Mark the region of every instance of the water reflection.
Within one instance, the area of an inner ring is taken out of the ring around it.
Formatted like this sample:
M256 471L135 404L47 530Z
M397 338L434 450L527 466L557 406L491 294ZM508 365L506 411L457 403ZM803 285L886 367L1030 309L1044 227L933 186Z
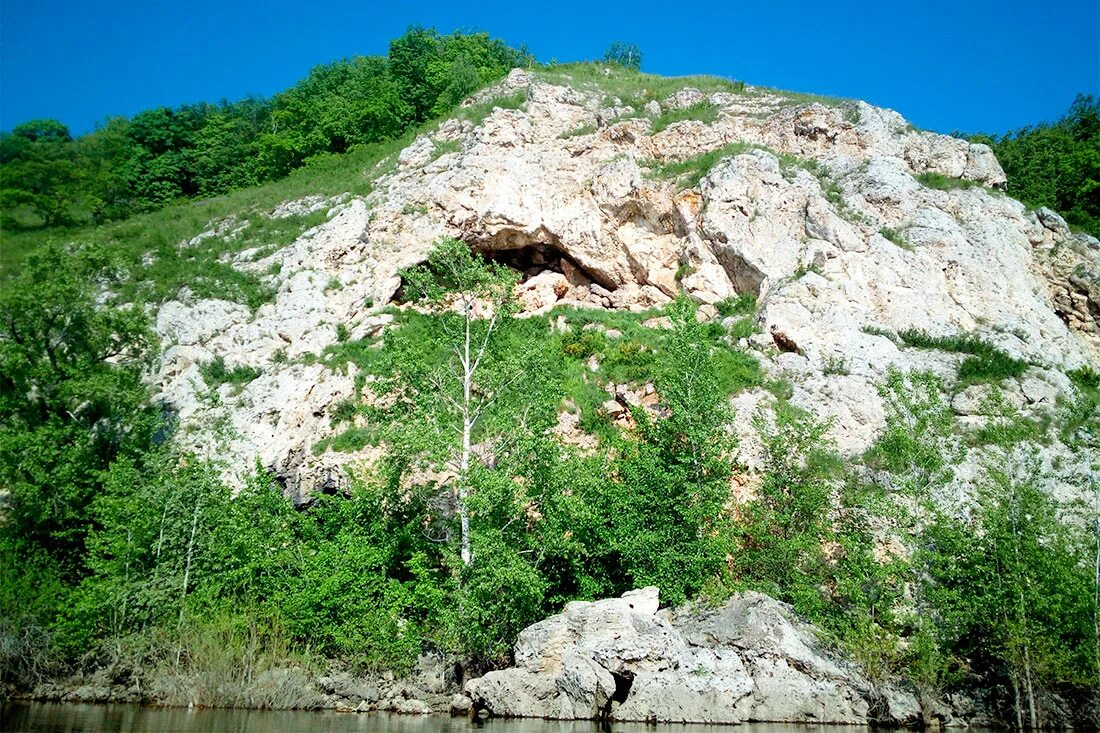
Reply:
M176 708L155 708L127 705L38 704L0 703L0 731L14 733L602 733L597 723L532 720L492 720L475 724L466 719L441 716L401 716L378 713L362 714L321 711L191 710ZM751 724L738 727L736 733L806 733L827 728L828 733L866 733L863 727ZM721 726L612 724L613 733L719 733L726 729Z

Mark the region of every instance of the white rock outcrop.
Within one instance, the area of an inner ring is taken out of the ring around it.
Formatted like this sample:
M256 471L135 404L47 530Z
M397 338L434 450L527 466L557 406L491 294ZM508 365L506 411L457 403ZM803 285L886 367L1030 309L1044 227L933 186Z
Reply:
M1035 366L1008 390L1025 390L1030 405L1057 403L1059 397L1036 380L1063 391L1066 380L1042 376L1100 362L1100 243L1072 232L1053 211L1032 212L999 191L1005 175L987 147L909 127L897 113L863 104L796 103L780 94L749 87L744 94L710 94L686 88L644 111L606 102L601 91L547 83L519 69L477 100L523 91L528 99L521 109L496 109L477 124L454 118L411 144L365 198L309 199L282 205L273 215L329 209L329 219L285 248L256 260L241 255L234 266L262 274L277 295L253 313L240 305L183 296L162 306L156 324L166 348L154 382L163 400L179 414L189 444L223 458L230 478L251 470L256 459L306 494L345 457L314 457L311 447L331 433L329 409L354 394L354 376L300 361L319 355L345 332L357 339L385 328L377 312L399 292L401 269L424 259L439 236L454 236L524 271L519 300L534 314L566 302L593 307L641 309L668 302L681 289L704 304L747 293L758 298L757 334L750 343L770 374L790 380L795 403L834 419L832 435L845 453L862 452L883 427L884 408L874 389L886 367L930 369L951 379L960 355L902 347L881 333L920 327L941 335L969 331ZM199 366L219 356L228 364L261 370L262 377L211 399ZM692 188L658 175L659 165L719 151L727 153ZM719 107L714 123L684 120L655 133L648 115L701 102ZM956 177L975 185L940 191L921 184L924 172Z
M739 593L717 608L690 606L677 610L658 610L658 589L651 587L625 593L621 598L569 603L564 612L528 627L520 634L515 650L515 666L468 681L464 690L473 708L493 716L659 722L726 723L757 721L865 724L872 722L911 723L920 719L920 708L914 696L894 688L877 689L848 664L823 649L812 628L797 619L788 606L760 593Z

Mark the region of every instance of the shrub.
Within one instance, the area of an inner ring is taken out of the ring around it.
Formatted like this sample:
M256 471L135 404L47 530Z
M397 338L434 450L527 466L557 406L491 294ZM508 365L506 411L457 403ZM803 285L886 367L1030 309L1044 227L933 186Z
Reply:
M256 379L261 373L260 369L243 365L239 365L231 369L227 367L223 356L219 355L209 362L200 366L200 372L207 385L211 387L217 387L223 384L229 384L237 386L242 386Z
M907 241L901 233L893 229L887 227L883 227L878 232L886 239L897 246L903 249L909 250L913 249L912 245Z
M755 315L757 302L756 296L751 293L744 293L735 297L728 298L721 300L714 304L720 316L724 317L745 316Z

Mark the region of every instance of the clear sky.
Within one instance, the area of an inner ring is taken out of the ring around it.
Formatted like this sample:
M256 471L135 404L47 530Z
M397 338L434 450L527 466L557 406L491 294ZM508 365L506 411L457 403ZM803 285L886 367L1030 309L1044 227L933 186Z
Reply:
M1077 92L1100 94L1100 0L871 0L791 2L570 1L538 2L408 2L245 0L52 1L0 0L0 130L37 116L58 118L77 132L85 132L110 115L128 115L153 106L270 95L293 84L313 66L350 55L385 53L388 41L414 22L446 32L458 29L486 30L514 45L524 43L542 61L598 58L612 39L636 42L643 49L643 70L661 74L711 73L784 89L857 98L896 109L919 127L938 130L999 131L1062 116Z

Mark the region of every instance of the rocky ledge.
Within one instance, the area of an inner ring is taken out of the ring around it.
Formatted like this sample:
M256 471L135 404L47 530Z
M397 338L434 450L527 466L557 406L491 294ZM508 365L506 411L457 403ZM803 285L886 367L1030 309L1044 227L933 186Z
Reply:
M504 717L733 724L751 721L919 726L924 724L967 725L976 722L965 700L921 704L915 693L890 685L873 684L852 665L820 643L815 629L797 618L789 606L757 592L738 593L717 608L695 603L675 610L659 610L658 588L650 587L625 593L621 598L570 603L562 613L526 628L520 635L515 650L515 667L486 674L464 684L465 697L454 700L454 710Z

